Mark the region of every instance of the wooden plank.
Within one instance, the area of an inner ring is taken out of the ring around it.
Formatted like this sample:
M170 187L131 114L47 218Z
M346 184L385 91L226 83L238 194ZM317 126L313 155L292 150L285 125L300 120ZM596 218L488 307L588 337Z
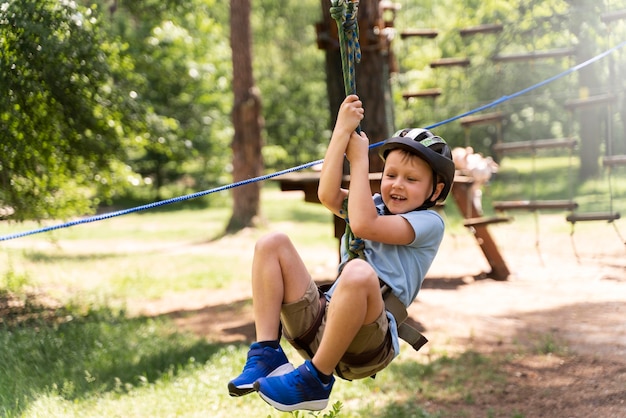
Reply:
M571 110L583 107L589 107L612 102L616 100L617 96L609 93L598 95L583 98L570 100L565 103L565 107L570 110Z
M531 211L538 210L557 210L561 209L566 210L571 210L575 209L579 206L576 202L568 200L546 200L540 201L520 200L518 201L505 201L493 202L493 208L498 211L513 210L527 210Z
M401 39L405 39L411 37L434 38L438 36L438 30L430 28L423 28L421 29L407 29L401 32L400 35Z
M578 142L573 138L554 138L552 139L546 139L523 141L504 143L498 143L493 146L494 151L504 154L522 151L534 151L538 149L548 149L561 148L574 149Z
M507 223L512 221L512 217L478 217L476 218L471 218L465 219L463 223L465 227L473 227L491 225L489 224Z
M473 115L464 117L460 119L461 126L466 127L470 127L476 125L486 124L490 124L503 121L504 116L502 112L494 112L478 115Z
M616 212L588 212L590 213L585 213L571 214L566 217L567 221L573 224L577 222L594 221L608 221L609 223L614 221L620 219L620 214Z
M470 59L466 57L451 57L447 58L442 58L434 61L429 64L431 68L445 67L454 66L460 66L464 67L470 65Z
M610 12L606 12L601 14L601 20L605 23L610 23L617 20L625 19L626 17L626 9L621 9L623 10L619 10Z
M403 99L407 100L411 98L433 98L437 97L442 94L442 90L439 88L432 88L430 89L426 89L414 92L407 92L402 94Z
M626 165L626 155L614 155L612 156L607 156L603 157L603 165L606 167L611 167L623 165Z
M458 30L462 37L467 36L478 34L497 33L501 32L503 29L503 24L494 23L492 24L484 24L470 27Z
M576 51L572 48L561 48L549 50L526 52L513 54L499 55L493 56L492 60L496 62L512 62L536 60L540 59L557 58L572 56Z

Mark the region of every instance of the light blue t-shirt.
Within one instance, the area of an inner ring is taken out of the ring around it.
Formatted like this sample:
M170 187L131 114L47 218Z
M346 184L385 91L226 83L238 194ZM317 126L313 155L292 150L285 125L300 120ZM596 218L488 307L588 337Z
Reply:
M407 245L391 245L364 239L364 248L363 252L366 260L376 272L379 278L389 286L394 294L407 308L413 301L419 292L425 276L433 261L443 238L445 225L443 220L439 214L432 210L420 210L401 214L413 227L415 234L415 238L413 242ZM395 354L399 354L399 340L395 318L388 312ZM341 240L341 257L340 270L349 259L345 244L346 236L344 235ZM384 214L384 204L379 193L373 196L374 203L380 216ZM331 296L337 283L336 282L327 294Z

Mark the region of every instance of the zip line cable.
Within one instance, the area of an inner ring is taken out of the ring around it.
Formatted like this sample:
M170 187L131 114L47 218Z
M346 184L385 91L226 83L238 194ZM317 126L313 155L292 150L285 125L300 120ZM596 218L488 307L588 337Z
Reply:
M64 223L27 231L0 236L0 242L69 227L81 224L85 224L146 210L178 202L184 201L227 190L255 182L262 181L285 174L309 168L324 161L321 159L284 170L211 189L127 209L103 214L84 218ZM506 95L489 103L453 117L425 127L427 129L431 129L496 106L534 90L575 72L591 64L600 60L626 46L626 40L617 45L585 61L547 79L510 95ZM369 145L370 149L382 145L384 141Z

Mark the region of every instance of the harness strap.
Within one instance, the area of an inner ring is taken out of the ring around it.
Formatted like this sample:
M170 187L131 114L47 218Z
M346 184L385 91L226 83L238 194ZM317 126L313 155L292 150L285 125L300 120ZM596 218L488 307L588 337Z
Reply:
M422 335L417 329L407 322L408 317L408 313L404 305L393 293L388 285L381 281L381 291L385 305L385 309L393 315L398 325L398 336L409 344L417 351L425 344L428 342L427 338Z

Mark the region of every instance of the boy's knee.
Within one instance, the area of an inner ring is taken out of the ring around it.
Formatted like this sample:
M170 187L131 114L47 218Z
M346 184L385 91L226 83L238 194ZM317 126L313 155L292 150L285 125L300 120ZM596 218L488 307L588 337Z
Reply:
M255 247L255 252L263 251L267 249L275 251L277 249L290 242L288 237L285 233L279 232L272 232L262 237L256 242Z
M347 285L362 286L372 285L379 286L378 276L372 267L365 261L359 259L355 259L347 263L344 267L341 274L342 280L338 283Z

